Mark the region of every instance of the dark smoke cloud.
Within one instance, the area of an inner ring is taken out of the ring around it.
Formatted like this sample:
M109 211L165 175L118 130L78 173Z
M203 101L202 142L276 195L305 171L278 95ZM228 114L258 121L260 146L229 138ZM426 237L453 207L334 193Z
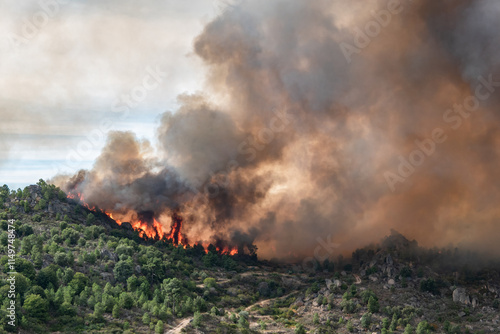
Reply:
M500 150L499 119L494 115L499 106L498 92L479 107L455 131L443 119L443 113L473 93L479 75L499 79L499 36L495 28L500 6L495 1L401 1L403 9L348 63L339 45L343 42L353 43L353 28L361 28L372 19L370 12L388 8L385 1L350 7L339 1L242 1L229 8L207 25L194 42L194 50L207 67L206 89L201 95L180 97L181 108L174 113L165 113L158 129L158 151L128 133L113 133L93 169L80 175L78 182L64 177L57 181L68 191L76 186L88 202L110 211L130 215L143 211L153 211L157 217L177 210L184 220L182 230L190 240L226 242L246 247L256 244L264 257L308 256L320 243L317 238L330 238L338 244L337 252L347 252L383 237L393 228L427 246L454 244L483 250L498 251L500 182L496 176ZM384 172L398 169L398 156L407 157L416 147L415 141L430 138L432 130L441 127L448 138L392 193L384 178Z

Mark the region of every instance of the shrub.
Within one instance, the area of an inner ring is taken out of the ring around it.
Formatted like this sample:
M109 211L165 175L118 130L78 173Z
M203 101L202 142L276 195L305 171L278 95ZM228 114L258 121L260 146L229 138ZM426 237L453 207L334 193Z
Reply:
M306 332L302 324L298 324L295 329L295 333L298 334L306 334Z
M434 279L430 278L425 280L425 279L420 282L420 290L424 292L429 292L435 295L437 295L439 294L439 290L436 283Z
M354 330L353 324L352 324L351 320L349 320L346 325L346 329L350 332L353 332Z
M366 313L362 316L361 321L361 325L364 327L362 328L368 329L371 323L371 315L370 313Z
M249 328L249 323L247 319L245 317L241 316L240 316L238 320L238 326L242 328Z
M344 300L340 303L341 309L342 307L343 312L348 313L352 313L355 311L356 307L356 306L352 300Z
M493 307L497 309L499 309L500 307L500 301L499 299L495 299L493 302Z
M205 287L209 288L214 287L216 287L216 280L214 278L208 277L209 278L205 278L203 282L205 286Z
M401 276L407 278L412 276L412 271L410 267L406 266L401 269L400 274Z

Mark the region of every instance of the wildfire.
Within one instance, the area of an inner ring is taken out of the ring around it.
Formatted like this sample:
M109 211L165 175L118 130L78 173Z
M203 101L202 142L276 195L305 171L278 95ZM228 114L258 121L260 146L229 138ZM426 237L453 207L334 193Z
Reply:
M182 222L182 218L176 213L174 213L172 217L172 221L171 230L169 234L168 233L167 238L173 240L174 244L178 245L176 244L182 243L183 239L183 238L181 234Z
M172 241L175 246L182 245L186 246L189 245L188 240L181 232L183 220L179 214L174 212L172 216L172 220L170 232L166 233L161 223L157 221L152 212L142 212L136 221L129 222L133 229L138 232L141 238L161 239L165 238ZM98 209L94 206L91 206L85 202L83 194L79 193L68 193L67 198L79 201L81 205L91 211L104 213L110 218L114 220L118 225L122 225L124 222L114 217L113 213ZM221 254L232 255L236 255L239 250L235 247L231 248L226 246L222 247L216 247L217 252ZM203 245L207 254L208 252L208 245Z

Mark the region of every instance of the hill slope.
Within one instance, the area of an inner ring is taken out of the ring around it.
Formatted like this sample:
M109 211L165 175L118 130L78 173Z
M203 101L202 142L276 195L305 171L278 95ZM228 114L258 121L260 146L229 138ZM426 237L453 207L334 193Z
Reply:
M298 266L258 261L254 257L219 254L213 247L207 252L201 247L175 247L170 240L143 239L130 227L120 226L104 214L93 212L66 197L65 193L42 181L36 185L12 192L5 186L0 189L0 223L1 271L0 296L3 304L0 313L0 332L42 333L46 332L91 333L181 333L295 333L404 333L428 333L499 333L499 272L496 264L478 262L475 256L455 250L426 250L395 232L380 244L357 250L350 260L339 259L334 262L318 263L312 272ZM8 317L11 300L15 302L14 316ZM11 289L12 275L15 280L14 296Z

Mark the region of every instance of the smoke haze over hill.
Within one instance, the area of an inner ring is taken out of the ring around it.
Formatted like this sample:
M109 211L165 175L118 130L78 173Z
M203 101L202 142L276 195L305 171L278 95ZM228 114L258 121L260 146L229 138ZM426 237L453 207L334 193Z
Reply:
M207 24L193 43L194 52L202 61L207 73L202 93L178 96L180 109L163 114L156 132L157 143L146 142L130 132L110 132L105 148L91 169L74 175L58 175L51 181L65 189L83 194L86 202L126 219L134 219L140 212L151 211L168 230L173 212L178 212L183 218L183 233L191 240L211 242L221 240L240 245L256 244L263 257L309 256L318 245L318 238L330 237L339 252L346 252L382 238L392 228L426 246L457 244L483 251L498 252L500 181L497 175L500 155L500 49L500 36L497 31L500 4L492 0L464 1L351 1L259 1L236 2Z

